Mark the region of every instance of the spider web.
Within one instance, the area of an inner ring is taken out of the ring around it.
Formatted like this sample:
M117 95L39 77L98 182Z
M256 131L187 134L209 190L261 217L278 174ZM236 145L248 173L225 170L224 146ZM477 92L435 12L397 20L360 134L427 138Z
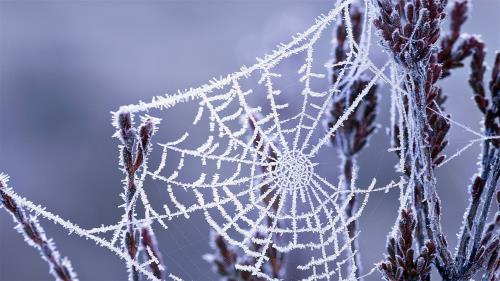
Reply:
M359 45L354 42L351 22L346 20L350 51L346 60L336 64L343 66L340 75L343 84L347 84L368 73L372 78L333 127L325 132L322 123L334 95L340 92L340 83L327 88L328 78L324 73L334 65L328 63L316 68L314 52L317 43L331 24L342 17L348 18L350 1L340 1L328 15L319 17L313 26L286 45L280 45L274 53L258 60L257 64L198 88L170 96L155 97L151 102L125 106L121 110L134 113L170 108L183 103L197 103L198 109L193 111L192 125L206 128L206 138L200 140L198 135L192 136L188 131L176 139L158 144L163 154L157 166L144 171L145 176L161 182L166 186L169 197L164 206L164 214L157 215L158 219L170 219L199 211L203 213L208 224L231 245L241 249L245 255L254 259L255 264L237 264L236 269L250 272L257 277L273 279L262 270L267 259L266 252L271 247L282 253L297 251L308 251L309 260L296 268L306 272L307 280L329 280L336 276L341 280L353 280L355 276L346 276L346 268L354 257L347 234L347 225L361 215L371 192L378 190L386 191L397 184L375 188L375 180L366 188L356 187L356 176L350 184L356 188L348 190L340 184L332 183L316 171L318 153L330 142L330 138L360 103L380 78L386 66L378 69L368 58L371 29L367 22L370 10L366 9L364 26L366 31ZM287 60L303 60L296 70L301 87L300 96L302 103L296 106L283 100L279 81L291 71ZM346 217L345 212L350 196L358 194L362 197L360 209L352 217ZM192 192L196 201L187 202L177 193ZM199 171L193 179L189 170ZM250 244L258 244L258 252Z
M191 129L177 137L161 130L154 138L160 142L153 149L162 153L158 162L143 167L134 201L139 200L144 206L146 215L136 223L149 224L156 222L166 229L169 220L181 217L189 218L192 213L202 212L208 224L231 245L237 248L256 261L253 265L238 264L237 269L250 272L257 277L273 280L262 268L268 259L265 252L271 247L281 253L304 252L309 259L296 267L306 275L305 280L356 280L347 266L352 265L355 253L351 249L346 225L360 217L372 192L399 188L401 209L405 204L409 189L402 177L395 182L377 188L375 179L366 187L358 187L356 170L349 189L321 175L318 170L318 156L330 142L330 138L363 100L373 85L386 82L392 90L393 109L391 122L396 122L399 94L405 91L399 87L401 77L385 75L385 70L395 68L391 61L379 67L369 59L371 24L374 14L374 8L369 1L364 1L363 33L359 45L355 42L349 15L349 6L354 0L339 1L327 15L320 16L308 30L294 37L290 43L279 45L273 53L257 60L256 64L198 87L170 95L154 97L150 102L124 106L119 110L139 114L149 113L158 119L162 112L183 104L195 105L197 109L191 112ZM47 211L42 207L8 190L9 194L27 208L81 236L85 237L108 249L127 262L133 265L149 279L158 280L148 269L148 262L140 264L132 260L122 249L119 241L127 223L122 220L113 225L84 229ZM328 63L319 66L314 52L319 40L329 33L329 26L340 21L342 16L345 20L349 50L346 60L335 64ZM342 95L340 88L356 80L362 75L372 77L369 83L356 97L344 113L331 128L325 130L322 123L335 95ZM148 178L166 187L167 195L161 212L153 208L143 187ZM302 89L294 97L300 100L299 104L289 103L282 96L280 80L290 76L300 84ZM356 213L346 218L345 211L350 197L358 194L361 204ZM476 135L476 139L447 160L451 160L473 144L485 139L484 135L453 121L453 123ZM329 86L328 72L334 66L342 66L336 85ZM295 71L299 76L294 79L288 61L301 61ZM196 128L205 132L203 137L190 131ZM107 233L113 233L109 240L102 236ZM172 280L182 280L177 276L170 274ZM259 244L258 251L248 245ZM376 271L373 267L365 276ZM188 193L192 200L185 200Z

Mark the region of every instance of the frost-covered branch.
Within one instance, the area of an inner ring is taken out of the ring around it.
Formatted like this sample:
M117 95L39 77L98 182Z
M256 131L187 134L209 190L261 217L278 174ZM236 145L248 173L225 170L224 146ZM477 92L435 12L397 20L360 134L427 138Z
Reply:
M46 260L50 267L50 272L56 280L67 281L78 281L77 276L72 267L70 262L66 257L62 258L57 250L55 245L52 239L47 238L44 230L39 223L37 217L29 215L22 205L18 203L15 199L8 195L6 191L11 188L7 186L8 180L8 176L0 173L0 200L4 208L11 213L13 220L17 223L16 230L23 235L25 241L31 246L37 249L44 260Z
M483 142L483 148L482 159L480 162L480 172L475 177L470 189L471 199L464 217L464 221L460 236L459 244L455 261L456 265L455 270L459 272L475 272L473 269L475 264L480 264L490 257L487 255L479 256L478 251L480 246L484 241L484 237L488 237L487 232L483 232L490 206L494 196L498 189L498 179L500 171L500 160L499 143L498 139L485 139ZM484 75L486 68L484 63L485 53L485 47L483 43L478 41L471 60L471 72L469 82L474 93L474 99L478 108L484 115L484 120L483 125L486 136L500 136L500 131L499 127L500 119L499 108L500 76L500 53L497 54L489 85L490 97L486 97L486 90L484 86ZM492 235L492 241L496 241L498 249L498 230Z
M142 245L145 250L144 251L147 256L147 259L151 261L150 266L152 272L155 277L161 280L163 275L162 272L164 268L160 252L158 248L158 244L155 235L150 226L146 226L141 228L141 237Z
M242 272L235 269L235 266L237 262L238 256L235 250L229 245L224 241L224 238L214 232L216 231L211 231L210 236L210 246L216 252L213 254L207 254L203 256L205 260L213 265L213 270L217 273L222 277L229 281L238 280L247 280L246 274Z
M441 39L440 46L440 50L438 54L438 59L442 66L442 71L441 78L445 78L451 74L450 70L456 68L463 67L463 60L471 55L471 44L470 40L476 39L472 36L462 33L461 29L468 17L467 13L469 9L469 0L460 0L458 1L453 1L451 11L447 14L450 22L450 31ZM457 43L461 43L458 46Z
M115 124L118 130L117 135L123 144L120 147L120 164L126 176L125 181L125 190L123 196L125 203L125 214L127 225L123 240L123 245L132 260L137 261L139 256L139 247L141 243L141 235L142 235L144 246L150 250L147 255L153 261L149 264L155 276L161 280L161 270L162 266L160 263L161 258L156 248L154 233L150 227L143 229L142 234L135 220L135 205L138 195L138 189L136 183L136 173L146 162L152 136L156 130L154 122L150 119L146 118L139 128L138 132L133 126L133 116L128 112L122 111L117 113ZM128 263L130 275L128 279L136 281L140 279L139 272L135 265Z
M279 158L271 143L267 143L259 131L257 131L257 121L262 118L259 116L255 116L249 120L250 125L255 135L253 139L253 144L255 148L261 151L263 155L268 154L267 158L262 160L267 162L269 165L265 167L263 166L260 167L262 173L271 172L271 173L275 172L276 166L276 162ZM263 271L269 271L269 276L276 278L284 278L286 263L286 258L285 254L277 251L271 244L266 251L266 256L268 257L267 268ZM272 208L272 212L276 215L279 210L279 195L275 196L275 191L270 191L270 187L269 184L263 184L260 191L261 196L265 196L263 199L264 206ZM268 227L272 227L273 223L273 219L267 215L267 223ZM277 218L273 218L277 220L274 227L278 228L280 227L280 223ZM276 234L273 234L273 243L275 243L278 238ZM257 236L263 235L257 232ZM258 247L257 243L254 247ZM273 200L272 198L277 198Z
M461 33L461 27L467 18L468 1L454 1L451 8L450 33L441 38L440 49L436 47L440 32L440 24L444 16L444 8L447 1L433 1L406 0L395 3L389 0L378 1L380 13L375 23L383 39L382 43L393 55L399 73L403 78L403 91L399 91L399 100L394 103L399 106L401 122L395 125L394 134L397 151L405 164L403 170L410 180L413 191L412 201L417 217L416 238L421 247L425 238L435 242L438 254L435 263L442 277L446 280L462 280L470 278L489 260L498 252L498 234L486 235L483 231L492 199L497 189L498 151L498 90L499 86L498 67L495 63L490 84L491 100L486 97L483 82L485 49L483 43L475 37ZM469 82L475 94L474 99L478 107L485 116L484 120L485 135L480 175L476 176L471 187L471 201L464 217L464 221L456 254L453 258L447 249L447 243L441 230L440 219L440 203L436 188L436 181L432 170L443 161L445 156L440 154L447 143L445 137L450 127L449 116L444 116L443 104L446 98L436 84L437 80L449 76L451 69L463 66L462 61L472 55L471 67L472 71ZM422 138L424 142L414 141Z
M353 3L349 8L349 15L346 14L340 21L335 30L335 43L332 73L332 86L339 88L339 92L334 96L327 129L331 129L358 95L368 86L371 78L363 76L350 80L343 77L344 67L338 64L349 58L349 52L355 52L349 49L348 37L352 37L357 44L359 44L363 33L363 14L357 3ZM342 162L340 166L345 188L352 190L356 189L351 184L354 172L358 170L357 163L357 156L366 145L376 128L374 123L377 112L377 86L373 85L369 90L362 105L355 108L343 125L331 137L331 142L337 149ZM360 278L362 268L357 236L359 232L358 220L353 220L347 226L348 236L345 241L351 241L351 251L354 255L350 269L355 271L348 275ZM350 198L345 211L347 219L352 217L358 210L358 195L354 194L348 197L346 192L344 200ZM345 22L348 15L350 17L349 25Z
M445 16L444 10L447 1L430 1L408 0L393 2L389 0L378 1L379 9L379 16L374 22L375 26L379 29L382 40L382 44L392 55L399 73L403 78L402 87L405 91L396 96L402 122L395 124L393 133L398 153L404 164L403 171L409 179L410 187L413 191L413 195L410 199L416 214L417 221L416 228L416 238L420 248L424 247L424 242L427 238L435 243L438 253L436 261L438 268L447 268L451 260L446 241L440 225L440 201L436 191L436 182L433 170L445 158L440 153L446 145L445 137L449 129L450 125L446 117L438 113L443 111L443 104L445 100L440 88L435 85L442 72L442 67L437 60L437 49L436 45L440 34L440 24Z

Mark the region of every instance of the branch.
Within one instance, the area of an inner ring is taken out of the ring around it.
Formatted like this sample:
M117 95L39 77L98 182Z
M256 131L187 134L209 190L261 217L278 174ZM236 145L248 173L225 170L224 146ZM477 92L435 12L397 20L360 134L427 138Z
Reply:
M447 1L443 0L433 1L419 1L403 0L394 2L390 0L378 0L379 16L373 23L379 31L383 45L389 52L398 66L398 70L404 78L403 85L404 93L399 93L403 102L400 109L403 115L402 127L396 124L393 133L399 148L405 148L397 152L405 164L404 171L412 185L413 193L412 202L416 213L417 223L417 241L422 248L425 238L432 240L436 245L438 253L437 266L441 269L451 262L450 254L447 249L447 243L441 230L440 219L440 201L436 191L436 183L433 169L444 160L444 155L439 155L447 144L445 138L450 126L449 122L446 117L436 112L442 112L445 99L439 87L435 85L442 73L442 68L437 59L437 41L440 35L440 25L445 15L444 10Z
M43 259L46 260L50 268L50 272L56 280L67 281L78 281L77 276L72 267L70 261L66 258L61 258L52 239L47 238L44 230L39 223L37 218L34 216L28 216L27 213L28 213L22 205L22 202L18 202L8 194L12 189L8 187L8 176L0 173L0 200L4 208L11 213L13 220L17 223L16 230L23 235L25 241L31 246L37 249L40 253Z
M147 256L150 261L150 267L155 277L162 280L162 272L164 269L160 252L157 245L157 241L153 231L152 231L151 227L142 227L141 232L142 244L146 251Z
M150 250L154 253L154 257L147 253L149 258L154 261L149 264L155 276L161 279L161 266L159 253L153 243L156 239L154 233L150 227L144 228L141 234L135 220L135 205L137 198L136 174L139 169L145 165L150 147L151 136L156 132L156 126L152 119L146 118L140 126L138 132L133 126L133 117L129 112L121 111L117 113L115 125L118 128L117 135L122 143L120 147L121 151L120 160L120 164L126 177L124 181L125 185L124 197L125 204L127 227L123 241L123 246L132 260L137 261L138 259L139 245L141 244L141 236L147 240L142 241L144 247L150 246ZM140 277L136 266L132 264L128 264L129 270L129 280L138 281Z
M455 258L455 268L456 274L472 274L480 268L475 269L474 264L483 264L477 252L481 243L486 235L483 231L490 204L497 188L500 167L500 163L498 150L499 144L499 139L484 139L482 158L480 169L480 175L476 176L470 189L471 199L465 215L458 246L457 254ZM500 122L500 116L498 107L499 103L500 79L500 54L497 54L489 86L491 97L488 99L484 85L484 75L486 68L484 61L486 53L484 43L478 41L474 41L473 56L470 64L471 68L469 83L474 93L474 99L478 108L484 114L484 120L483 124L486 137L500 136L500 131L498 123ZM467 258L467 251L470 245L473 230L474 236L470 253ZM478 220L476 219L481 203L483 203ZM487 259L490 257L486 255L481 257L481 259ZM487 184L486 194L484 196L484 191ZM495 253L488 253L492 255Z
M450 32L441 39L441 48L438 54L438 61L442 64L443 70L441 78L447 77L451 74L450 70L456 68L464 67L463 60L471 55L471 40L476 38L461 32L461 28L467 19L468 18L467 14L469 9L469 0L457 0L453 2L451 12L449 13L450 23ZM456 46L459 41L461 41L460 45ZM462 40L458 40L462 37Z
M378 101L377 92L377 86L375 85L369 89L366 99L362 105L357 107L338 130L331 137L332 144L336 147L341 159L342 163L340 167L343 178L344 186L349 189L354 189L355 187L351 185L353 175L353 171L358 170L356 163L357 156L367 144L371 136L375 131L376 127L374 122L377 114L377 105ZM358 95L369 85L370 81L369 77L360 77L352 81L344 81L342 72L346 70L340 66L334 66L332 69L332 85L341 91L333 97L334 101L330 113L331 117L327 125L330 130ZM336 28L336 44L334 50L333 65L338 64L346 60L350 51L346 45L349 36L348 32L352 32L352 38L359 44L361 38L363 18L362 12L356 4L352 4L349 8L349 12L351 28L347 27L346 19L343 16ZM361 279L361 261L357 235L359 231L358 220L353 220L347 226L347 236L345 239L350 242L350 250L353 255L352 263L350 267L353 271L348 275ZM350 198L345 211L347 219L351 218L357 211L358 207L358 197L354 193Z

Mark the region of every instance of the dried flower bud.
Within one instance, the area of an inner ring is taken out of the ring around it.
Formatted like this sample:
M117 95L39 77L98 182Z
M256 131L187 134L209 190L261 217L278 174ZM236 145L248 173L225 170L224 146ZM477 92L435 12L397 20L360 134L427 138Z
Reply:
M484 187L484 182L481 178L480 176L476 176L471 188L471 194L472 198L477 198L481 194Z
M151 119L148 118L140 127L139 129L139 133L141 141L141 145L144 152L145 153L147 153L148 146L151 138L155 129L154 124Z
M132 117L130 113L125 111L122 111L118 113L118 121L119 129L124 130L126 131L132 127Z

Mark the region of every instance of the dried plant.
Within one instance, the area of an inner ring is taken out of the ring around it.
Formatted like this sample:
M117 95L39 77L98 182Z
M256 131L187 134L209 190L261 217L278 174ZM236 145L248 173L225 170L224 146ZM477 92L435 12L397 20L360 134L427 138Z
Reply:
M387 260L379 265L379 268L387 280L395 281L412 280L430 280L431 266L436 254L436 247L433 241L429 240L425 241L423 247L418 256L415 256L415 251L413 248L414 238L414 234L416 222L411 209L401 210L399 222L399 229L397 237L390 237L387 244L387 251L388 253Z
M437 48L440 36L440 24L446 15L444 11L447 1L400 1L396 3L386 0L379 1L380 15L375 22L383 38L382 44L391 51L401 71L406 77L403 86L408 94L403 95L405 120L402 127L396 124L394 131L395 142L398 147L402 147L402 142L407 142L405 146L411 149L404 155L402 150L397 151L405 164L404 171L414 186L412 201L417 216L416 241L420 247L424 247L424 239L428 239L435 244L438 254L434 262L444 280L466 280L472 277L487 261L496 258L499 246L497 233L483 231L486 218L498 181L498 139L485 139L483 145L483 157L480 177L476 176L471 189L471 201L464 218L458 249L454 259L447 248L447 242L440 225L440 202L437 192L437 185L433 172L434 168L444 162L444 155L439 155L447 143L445 138L450 126L449 116L443 116L445 99L440 88L436 85L437 81L450 75L451 69L463 66L462 60L472 55L470 83L476 103L485 116L485 131L487 137L498 136L498 98L499 76L497 66L494 67L490 84L492 103L486 98L483 84L485 51L483 43L473 36L464 35L461 44L456 46L461 34L461 28L467 17L468 1L457 1L452 4L450 33L441 39L441 49ZM383 263L386 279L395 278L386 269L393 263ZM483 201L481 215L477 221L477 209ZM412 151L412 147L426 147L424 151ZM482 198L485 182L489 182L488 190ZM481 243L482 250L478 256L477 249ZM470 241L473 230L474 240ZM414 280L402 278L397 280ZM493 271L488 270L485 276Z
M117 114L118 118L116 124L118 130L116 135L122 143L120 147L121 152L120 156L120 164L125 175L125 190L123 194L123 198L125 202L125 208L126 212L124 218L127 224L127 230L124 234L123 245L132 260L138 262L141 240L147 256L150 261L150 266L155 277L162 279L161 267L161 258L156 245L156 239L152 228L148 226L141 228L135 220L135 205L138 195L137 178L136 173L147 161L148 152L151 145L151 138L156 130L154 121L147 117L137 130L133 126L133 116L128 112L124 111ZM134 264L129 264L130 280L136 281L140 279L139 272Z
M21 204L18 204L17 200L13 198L10 194L13 190L7 185L8 181L8 177L4 174L0 174L0 198L2 205L7 211L11 213L13 219L16 224L16 229L24 238L27 244L37 249L44 260L49 264L50 272L56 280L67 281L77 281L78 279L76 274L73 270L70 260L65 257L61 258L60 254L57 250L55 245L52 239L47 238L44 230L41 226L36 216L29 215Z
M442 267L442 263L449 263L451 258L446 247L447 243L440 227L440 203L436 191L436 184L433 169L443 161L445 157L438 155L448 143L444 140L449 128L448 118L439 113L444 110L443 105L445 100L439 87L435 85L441 75L441 67L436 58L437 48L433 47L439 39L440 31L439 26L445 15L444 10L447 1L400 1L395 4L391 0L378 1L380 9L380 16L373 22L379 30L383 39L382 43L393 55L395 60L399 66L399 70L405 78L402 84L405 91L401 98L403 102L402 115L403 122L395 125L393 132L395 147L400 148L407 147L406 151L401 149L397 150L399 156L402 160L402 169L413 186L412 203L417 218L416 233L416 239L420 248L424 246L424 240L428 239L436 243L439 259L438 266Z
M500 169L499 139L486 139L483 143L483 150L479 173L475 175L470 190L470 202L465 214L455 261L454 271L450 275L471 277L491 257L496 256L499 248L498 222L492 224L490 231L483 231L487 219L491 203L496 192ZM500 90L500 54L497 54L490 83L490 100L486 97L483 82L483 78L486 67L484 66L485 48L483 43L476 41L471 63L471 72L469 82L474 93L474 99L479 109L484 115L484 130L487 137L498 136L500 131L498 126L500 119L499 108ZM477 252L481 248L481 253Z
M151 261L150 266L152 272L155 277L161 280L163 277L163 273L161 272L165 270L162 260L161 255L155 235L151 227L149 226L144 226L141 230L141 239L145 254L147 257L146 259Z
M331 135L331 142L337 148L341 161L340 168L344 183L343 186L350 190L355 189L351 184L353 177L353 171L358 170L357 163L357 156L368 143L370 136L376 131L375 120L377 112L377 85L370 87L369 85L372 78L361 76L353 81L342 81L343 73L343 68L337 64L347 59L350 53L355 50L349 50L347 39L348 32L352 32L352 36L357 44L359 44L363 30L363 15L361 10L358 5L350 5L349 15L352 26L351 31L347 28L344 16L337 26L335 34L336 38L333 63L335 65L332 69L332 84L334 88L339 88L339 92L333 97L332 107L330 111L331 119L327 124L329 129L333 127L337 121L341 118L345 111L354 101L359 94L366 88L368 92L365 98L366 99L362 106L357 107L344 123L343 127L338 129L335 135ZM346 241L351 241L351 250L355 255L354 264L350 265L350 269L354 270L353 276L360 279L362 267L357 237L359 230L357 221L353 220L348 226L348 236ZM353 214L357 212L359 196L353 194L350 198L346 210L346 217L350 218ZM348 196L346 195L344 201Z

